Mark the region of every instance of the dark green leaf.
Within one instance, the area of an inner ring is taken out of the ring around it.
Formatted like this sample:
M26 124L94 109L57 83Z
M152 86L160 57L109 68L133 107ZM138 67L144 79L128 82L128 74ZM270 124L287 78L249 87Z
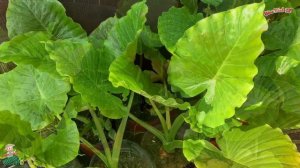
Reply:
M161 41L171 53L175 49L175 45L179 39L180 38L181 38L186 30L192 26L201 19L203 18L202 14L191 14L187 8L177 8L173 7L168 10L168 11L163 13L159 18L158 23L158 31Z
M66 16L64 7L59 1L55 0L10 0L9 3L6 16L7 16L7 26L9 37L12 38L18 35L31 31L46 31L51 34L57 39L76 38L82 38L86 37L85 31L81 28L79 24L73 22L72 19Z

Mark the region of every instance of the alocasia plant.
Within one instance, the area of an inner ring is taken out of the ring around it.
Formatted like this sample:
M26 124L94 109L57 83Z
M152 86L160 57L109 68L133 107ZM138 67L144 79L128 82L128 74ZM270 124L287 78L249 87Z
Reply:
M222 0L214 1L205 0L181 1L182 6L172 7L158 18L158 33L153 32L146 24L148 8L145 0L134 4L124 17L112 17L103 22L89 35L76 23L66 16L64 7L56 0L10 0L7 12L7 26L10 40L0 45L0 62L13 62L18 66L9 72L0 75L0 148L9 143L14 143L22 155L22 159L27 159L31 166L38 165L49 167L58 167L67 163L77 156L80 141L92 149L107 167L114 168L118 167L121 146L128 117L143 126L160 140L166 152L173 152L175 148L181 148L187 160L194 162L197 167L254 167L274 168L279 167L300 167L300 157L296 150L295 146L282 130L299 127L300 121L299 40L300 36L299 21L299 11L295 10L290 14L275 15L267 21L263 14L265 9L269 10L275 7L298 7L298 3L284 0L266 1L251 0L243 1L239 0L233 1ZM134 94L138 94L151 106L161 123L162 131L134 116L131 112ZM89 110L97 135L103 146L104 151L97 150L78 130L76 124L72 119L86 123L90 121L78 112ZM114 137L114 144L110 148L105 132L103 117L122 120ZM176 135L185 120L190 126L184 139L177 139ZM182 111L175 120L171 120L171 114L175 111ZM217 139L215 144L210 142L211 138ZM142 61L148 61L151 65L144 65Z

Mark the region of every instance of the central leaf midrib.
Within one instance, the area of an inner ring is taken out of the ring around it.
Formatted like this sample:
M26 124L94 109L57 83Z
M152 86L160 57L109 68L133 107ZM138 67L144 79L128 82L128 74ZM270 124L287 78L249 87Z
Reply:
M240 35L231 49L223 61L219 68L219 70L217 70L217 72L212 79L217 81L217 79L220 73L224 67L225 64L229 58L230 58L232 53L236 47L240 42L240 40L247 31L246 30L245 28L244 31L241 32L243 33L239 33ZM240 32L240 28L241 20L242 12L239 17L239 32ZM220 55L220 54L218 51L219 55L220 56L222 57L222 55ZM226 30L226 27L224 27L224 30ZM225 17L228 15L223 16ZM249 22L251 23L250 20ZM251 20L253 20L252 18ZM224 25L226 25L225 23ZM227 42L226 43L227 45Z
M34 10L33 12L32 9L28 6L27 6L26 2L25 5L28 9L28 10L30 13L34 18L40 25L41 27L49 33L51 34L53 33L49 30L48 29L46 26L47 25L42 24L44 23L40 21L38 17L34 14Z

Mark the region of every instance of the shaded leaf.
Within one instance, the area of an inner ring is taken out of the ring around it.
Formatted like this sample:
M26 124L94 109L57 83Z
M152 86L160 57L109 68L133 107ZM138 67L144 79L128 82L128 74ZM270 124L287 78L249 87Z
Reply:
M11 113L7 111L1 111L0 114L0 149L1 149L7 144L15 144L17 149L20 150L25 149L31 147L31 142L35 140L36 136L31 129L31 124L22 120L21 120L19 116L15 114Z
M271 22L269 25L269 30L262 34L262 39L264 43L266 50L270 50L287 49L291 44L292 43L297 31L298 25L298 20L295 14L296 13L294 13L284 17L280 20Z
M278 74L281 75L285 74L292 68L294 68L299 65L300 62L294 59L289 57L281 56L280 58L279 56L276 62L276 69Z
M175 45L179 39L180 38L181 38L186 30L192 26L201 19L203 18L202 14L191 14L187 8L178 8L172 7L166 12L165 12L159 17L158 22L158 31L160 38L161 42L165 45L167 49L171 52L175 49Z
M162 46L162 44L160 40L159 35L156 33L152 32L149 26L145 26L141 34L141 37L140 37L142 41L142 43L146 46L150 48L157 48Z
M300 100L299 83L300 85L299 76L300 70L298 67L291 70L287 73L283 75L278 75L275 71L275 61L278 57L270 56L266 56L259 59L264 61L260 61L259 69L263 69L260 67L265 67L264 70L269 71L268 76L257 76L255 79L255 85L253 89L248 96L248 99L238 111L237 116L246 121L252 125L259 125L268 124L274 127L279 127L283 129L287 129L296 126L300 121L300 106L299 104Z
M278 60L280 65L278 68L279 69L286 69L285 72L287 72L290 68L295 67L296 67L296 63L297 65L300 61L300 26L297 31L296 35L293 41L289 47L287 51L284 55L285 57L289 57L287 58L278 58L282 60ZM290 66L288 67L287 68L283 61L290 61L288 62L293 64L287 64ZM299 18L298 20L300 20Z
M111 17L102 22L101 23L89 36L89 40L92 42L95 47L100 48L104 46L104 41L108 38L108 34L113 27L116 23L119 20L115 17Z
M82 38L86 37L86 34L79 24L73 22L72 19L66 16L64 7L59 1L55 0L38 0L40 1L32 0L10 0L9 3L6 16L7 18L7 26L9 37L12 38L18 35L31 31L46 31L51 34L57 39L76 38Z
M196 13L198 9L198 0L180 0L180 1L185 7L189 9L191 13Z

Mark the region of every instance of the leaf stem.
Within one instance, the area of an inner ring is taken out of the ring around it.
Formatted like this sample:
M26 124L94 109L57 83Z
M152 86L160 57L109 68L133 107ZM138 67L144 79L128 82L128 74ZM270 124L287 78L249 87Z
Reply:
M170 130L168 131L170 131L169 134L171 140L174 140L176 137L178 130L180 129L184 122L184 114L185 113L181 114L178 116L177 117L173 123L173 124Z
M92 150L94 154L95 154L103 161L106 166L109 166L108 163L106 156L100 151L96 148L84 138L82 137L80 137L80 141L84 144L91 150Z
M96 114L94 110L90 107L89 110L92 116L94 123L95 123L99 138L104 148L105 154L109 163L111 162L111 151L109 146L105 135L104 130L101 123Z
M90 120L88 118L81 116L78 115L76 118L76 120L80 121L85 124L89 124L90 122Z
M36 167L32 161L32 158L28 158L30 159L26 160L28 165L29 165L30 168L36 168Z
M159 119L163 129L165 136L166 137L168 137L168 131L166 122L163 116L159 110L154 102L150 99L149 100L153 108Z
M181 140L176 140L163 144L164 145L164 149L168 152L174 152L176 148L182 148L183 146L183 141Z
M120 154L122 146L122 142L124 134L126 128L126 124L128 119L128 115L126 117L123 117L121 123L119 127L116 135L115 140L113 147L112 156L112 168L117 168L118 166ZM129 115L131 108L134 97L134 92L131 92L129 100L127 107Z
M168 106L165 106L166 116L166 121L167 129L169 130L172 126L170 114L170 110ZM168 94L167 85L165 80L164 79L163 85L164 85L165 95L167 98Z
M129 113L129 117L134 121L143 127L148 131L154 135L163 143L167 142L166 141L166 140L162 132L157 129L149 124L141 120L133 115L134 114Z

